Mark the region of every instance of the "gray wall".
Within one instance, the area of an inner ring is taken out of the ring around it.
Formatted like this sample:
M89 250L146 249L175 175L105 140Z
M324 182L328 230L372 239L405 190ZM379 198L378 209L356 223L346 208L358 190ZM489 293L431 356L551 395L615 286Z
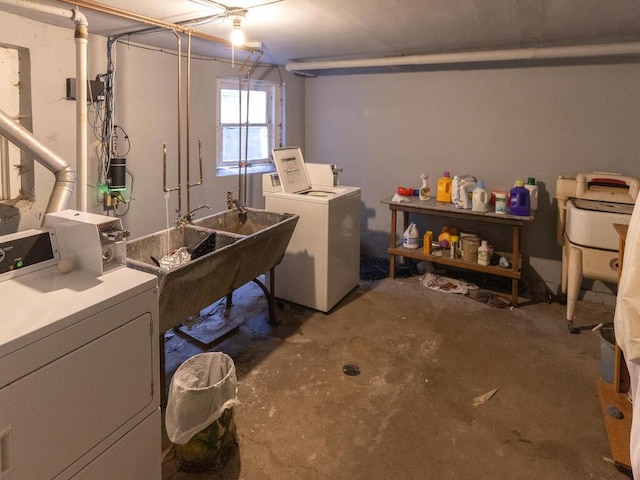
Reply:
M390 213L381 200L392 195L399 185L418 187L420 174L429 172L432 189L445 169L457 174L470 174L485 181L488 190L511 188L515 180L535 176L541 190L540 206L534 222L525 229L523 245L532 267L526 275L543 279L554 290L560 280L560 249L555 242L556 215L555 182L558 175L592 171L607 171L640 177L638 154L640 150L640 96L636 93L640 81L640 64L595 65L476 69L423 72L328 76L306 80L306 160L337 164L344 169L340 179L342 184L362 186L363 214L362 235L363 251L385 257L389 241ZM510 236L508 230L487 233L495 244Z

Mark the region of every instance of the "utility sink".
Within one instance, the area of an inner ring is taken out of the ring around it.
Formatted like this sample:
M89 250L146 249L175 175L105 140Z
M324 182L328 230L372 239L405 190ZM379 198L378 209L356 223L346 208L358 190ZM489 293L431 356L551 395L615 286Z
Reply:
M154 274L158 277L160 330L162 332L198 317L201 311L241 286L273 268L281 262L298 220L298 215L281 214L248 208L245 214L235 209L221 212L195 221L195 225L187 225L163 230L126 242L127 257L126 262L128 267ZM191 250L204 243L206 247L197 258L168 270L159 267L151 257L158 259L184 246Z
M282 219L282 214L261 210L251 209L247 209L244 214L235 209L223 212L196 220L192 223L197 226L240 235L251 235L276 224Z

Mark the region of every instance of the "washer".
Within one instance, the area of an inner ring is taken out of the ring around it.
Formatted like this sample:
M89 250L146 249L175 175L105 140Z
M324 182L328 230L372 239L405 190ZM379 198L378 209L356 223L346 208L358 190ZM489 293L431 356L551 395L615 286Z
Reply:
M558 204L558 242L562 247L562 293L567 293L567 304L566 317L570 331L574 329L573 323L576 303L578 299L583 278L613 283L617 280L619 255L618 237L614 229L613 224L629 224L634 204L640 188L640 180L633 177L601 172L579 173L575 179L563 177L559 177L556 182L556 196Z
M57 479L96 480L104 478L139 479L161 479L161 435L157 280L155 276L124 267L109 269L109 273L101 274L81 268L77 262L74 271L63 274L58 269L60 254L56 240L64 227L60 224L57 229L36 230L0 237L0 248L4 253L0 262L0 303L3 309L0 324L0 479L31 480ZM95 236L83 235L84 243L95 241L100 262L100 237L94 225ZM105 221L113 223L113 218L103 217Z
M275 292L276 297L321 311L326 313L359 284L360 245L361 191L358 187L316 184L310 178L299 147L286 147L272 150L278 174L266 174L263 178L263 194L265 198L265 209L279 213L291 213L299 215L299 220L282 261L276 268L278 282ZM334 173L322 175L336 169L330 165L323 165L314 168L323 179L335 179Z

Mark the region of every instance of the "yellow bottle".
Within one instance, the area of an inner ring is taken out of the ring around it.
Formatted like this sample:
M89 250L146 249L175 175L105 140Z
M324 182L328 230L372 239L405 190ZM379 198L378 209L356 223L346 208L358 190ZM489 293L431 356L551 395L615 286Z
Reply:
M444 171L442 177L438 179L436 200L439 202L452 203L452 180L450 176L450 172Z
M432 247L433 233L432 231L427 231L424 236L423 239L423 253L426 255L430 255L432 251Z

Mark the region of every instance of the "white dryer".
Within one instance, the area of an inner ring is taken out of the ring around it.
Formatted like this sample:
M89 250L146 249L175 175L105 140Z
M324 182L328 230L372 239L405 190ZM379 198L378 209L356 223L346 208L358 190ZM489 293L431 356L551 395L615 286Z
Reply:
M361 211L360 188L335 185L335 169L330 165L315 166L312 170L324 184L315 183L307 170L299 147L283 147L272 151L278 174L266 174L263 178L263 192L266 210L281 213L291 213L299 215L299 220L282 261L276 268L278 282L275 289L276 297L321 311L326 313L359 284L360 226Z
M65 237L64 226L57 224L56 229L34 230L0 237L0 303L3 309L0 324L0 479L23 480L96 480L105 478L159 480L161 476L161 433L157 280L155 276L124 267L112 268L109 261L106 275L81 268L81 261L70 273L61 273L58 267L61 258L71 258L57 240ZM95 235L81 235L85 245L95 241L100 262L100 239L115 235L114 223L120 220L100 216L101 222L89 222ZM113 248L119 241L106 239L102 248Z

